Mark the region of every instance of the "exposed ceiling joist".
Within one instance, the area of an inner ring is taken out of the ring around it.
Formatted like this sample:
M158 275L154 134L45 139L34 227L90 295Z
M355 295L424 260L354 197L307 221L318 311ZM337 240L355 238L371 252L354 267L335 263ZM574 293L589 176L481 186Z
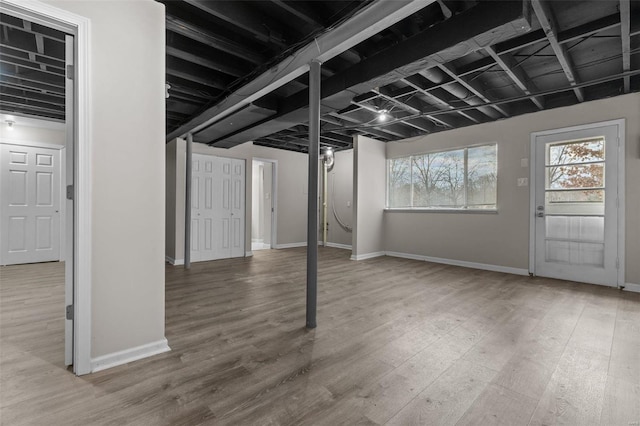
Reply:
M506 53L501 56L491 47L486 47L485 50L494 60L498 65L523 92L528 95L537 92L537 88L518 64L511 54ZM544 103L543 99L531 96L530 100L542 111L544 108Z
M329 32L322 35L306 46L231 94L224 100L167 135L167 140L182 136L189 132L195 132L215 122L293 80L308 70L308 64L314 59L324 62L336 56L413 13L432 3L435 0L413 0L405 2L395 1L374 3L361 11Z
M201 76L197 76L190 73L170 68L166 68L166 74L176 77L196 83L216 89L220 90L224 90L226 86L222 83Z
M532 5L537 17L554 52L570 84L574 87L579 82L575 72L575 69L570 56L565 45L559 44L558 33L558 26L550 6L548 0L532 0ZM576 87L574 91L579 102L584 102L584 94L581 88Z
M477 37L487 44L486 38L492 37L497 42L529 29L529 23L525 16L522 2L482 2L467 12L453 17L443 25L435 25L408 39L394 45L323 81L322 92L323 103L339 108L350 102L349 93L363 93L376 87L385 85L447 61L443 58L450 54L452 59L466 52L470 52L481 48L473 38ZM307 102L307 90L284 100L281 116L306 108ZM442 119L433 120L440 125L456 128L456 124Z
M471 82L468 82L463 78L457 75L456 71L452 65L440 65L439 68L447 74L457 82L476 96L485 103L490 103L491 101L484 93L482 89L476 84ZM501 115L505 117L509 117L509 114L506 109L502 106L493 106L494 110L501 114ZM466 101L470 104L472 103Z
M243 3L238 1L215 1L189 0L183 0L187 3L205 12L234 25L253 35L258 40L263 43L276 45L280 48L286 47L283 38L275 31L279 26L278 22L271 21L268 16L262 15L257 11L251 9Z
M170 56L184 60L213 70L223 73L238 77L245 75L245 72L237 68L222 63L218 61L214 61L192 53L170 46L166 46L166 54Z
M630 4L630 0L620 0L619 13L620 11L621 33L622 54L623 72L631 71L631 56L630 19L631 11ZM629 93L631 88L630 77L626 76L623 80L624 92Z
M576 88L582 88L600 85L621 79L627 76L632 77L640 75L640 70L633 70L621 73L578 83L575 86L571 85L564 87L542 91L532 94L534 96L547 96L565 92L573 91ZM523 101L529 98L529 95L522 95L513 97L505 98L494 101L489 105L497 105L506 104ZM465 106L461 107L457 107L451 111L439 111L431 113L436 116L458 111L465 111L476 108L473 106Z
M212 47L250 62L256 65L262 64L267 59L263 56L258 54L239 43L194 26L178 18L168 15L166 18L166 30L182 35L190 39Z
M301 2L278 0L270 0L275 4L295 17L309 25L316 27L322 27L321 23L321 19L312 11Z

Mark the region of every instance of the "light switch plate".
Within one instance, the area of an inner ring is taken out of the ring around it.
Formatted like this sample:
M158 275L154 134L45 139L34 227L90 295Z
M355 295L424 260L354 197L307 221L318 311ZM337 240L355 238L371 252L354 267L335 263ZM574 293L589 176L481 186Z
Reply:
M528 178L518 178L517 181L517 186L521 187L524 186L528 186Z

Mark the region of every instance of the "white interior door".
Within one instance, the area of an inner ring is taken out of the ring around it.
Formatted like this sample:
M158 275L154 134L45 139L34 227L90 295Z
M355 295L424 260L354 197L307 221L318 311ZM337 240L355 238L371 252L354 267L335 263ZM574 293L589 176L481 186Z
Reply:
M536 275L616 287L618 280L619 253L618 234L619 125L613 124L537 134L532 140L532 152L535 156L534 163L533 207L534 271Z
M244 239L245 223L245 160L233 159L230 164L231 166L231 191L230 228L230 257L245 257Z
M60 260L60 150L37 147L2 144L0 156L2 188L1 207L2 218L0 263L4 265L56 261Z
M193 154L192 173L192 187L191 260L195 262L244 256L245 188L244 160L226 158L197 154Z
M215 189L215 181L220 172L218 163L215 157L197 154L193 154L192 171L192 184L191 243L192 247L191 258L192 261L203 261L215 259L215 241L220 238L218 230L214 225L216 213L215 202L216 198Z

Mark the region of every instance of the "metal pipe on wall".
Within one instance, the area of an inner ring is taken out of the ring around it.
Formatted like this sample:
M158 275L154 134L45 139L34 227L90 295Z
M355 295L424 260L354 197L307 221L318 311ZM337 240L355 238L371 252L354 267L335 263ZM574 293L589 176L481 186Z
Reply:
M320 96L321 62L314 60L310 63L309 80L309 142L308 155L309 159L308 176L308 206L307 241L307 282L306 327L311 329L316 328L317 290L317 273L318 267L317 263L318 247L318 173L320 126Z
M186 140L186 156L185 173L186 177L185 196L185 223L184 266L185 269L190 269L191 229L191 198L192 176L192 151L193 137L192 133L188 133Z
M326 161L323 161L323 246L325 246L326 248L327 242L328 225L327 208L328 204L327 200L328 196L328 166Z

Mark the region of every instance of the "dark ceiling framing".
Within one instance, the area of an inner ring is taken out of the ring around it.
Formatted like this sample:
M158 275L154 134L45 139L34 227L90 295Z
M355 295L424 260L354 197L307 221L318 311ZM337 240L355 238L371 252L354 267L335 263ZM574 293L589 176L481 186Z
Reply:
M65 119L65 62L64 53L65 37L63 33L41 25L0 13L0 112L7 114L32 116L50 120L61 121Z
M322 64L321 144L338 149L350 149L354 135L361 134L387 142L507 118L513 116L640 90L640 2L628 0L597 1L505 0L438 0ZM272 67L281 67L317 37L379 3L373 0L341 0L328 2L277 0L245 1L167 0L167 70L170 97L166 103L168 135L220 104L232 93L240 93L253 79ZM0 110L5 113L26 114L54 120L64 120L64 34L2 14L0 26ZM208 123L193 134L195 141L227 148L248 141L267 146L306 152L307 75L301 75L249 104ZM388 110L392 119L383 123L376 120L381 109Z
M507 118L517 115L639 90L640 80L637 74L640 24L640 6L628 0L603 3L583 1L583 7L576 8L575 2L540 0L499 2L483 0L463 2L445 1L431 5L323 65L321 143L339 150L350 148L354 134L361 134L386 142ZM307 35L333 25L319 16L317 2L303 1L211 2L188 0L181 6L173 5L168 16L168 55L173 58L167 71L169 83L176 82L174 103L168 103L168 129L175 129L219 101L230 86L237 86L278 57L278 52L289 50ZM248 141L267 146L306 152L307 78L302 76L246 108L209 124L194 133L194 140L219 147L229 147ZM531 26L502 39L468 48L481 37L518 20L523 16ZM581 44L587 45L602 58L592 64ZM226 25L223 31L199 27L205 21ZM223 61L203 53L210 47L232 61ZM376 120L381 109L389 111L393 119L383 123ZM617 37L620 55L613 54L610 39ZM372 2L333 2L338 4L359 3L362 8ZM188 46L182 36L198 42ZM300 24L294 30L288 20ZM192 64L177 70L176 64ZM346 19L337 12L333 19ZM198 19L186 22L196 12Z

